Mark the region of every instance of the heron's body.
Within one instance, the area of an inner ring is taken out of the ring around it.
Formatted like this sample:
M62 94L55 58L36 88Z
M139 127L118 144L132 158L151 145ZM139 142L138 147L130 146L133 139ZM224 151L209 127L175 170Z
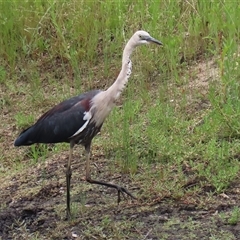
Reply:
M100 130L102 125L96 126L95 121L89 122L93 119L90 115L90 111L92 104L91 100L98 94L102 91L94 90L89 92L88 92L64 101L57 105L40 117L34 125L22 132L18 138L15 142L15 146L30 145L36 143L52 143L69 142L73 140L75 144L80 144L85 145L89 143L92 139Z
M137 46L151 42L161 45L162 43L151 37L146 31L137 31L128 42L123 51L122 64L121 70L115 82L105 91L96 90L90 91L62 102L41 116L35 124L21 133L14 143L15 146L30 145L36 143L51 143L70 142L70 151L66 174L67 188L67 217L70 218L70 187L72 150L75 144L80 144L84 146L86 150L86 180L91 183L103 185L114 188L118 190L118 203L120 200L120 193L129 195L131 198L136 198L124 188L117 185L91 179L89 162L90 160L90 149L92 140L94 137L100 130L106 118L109 114L114 106L117 99L120 95L126 84L131 74L132 64L130 58L132 52Z

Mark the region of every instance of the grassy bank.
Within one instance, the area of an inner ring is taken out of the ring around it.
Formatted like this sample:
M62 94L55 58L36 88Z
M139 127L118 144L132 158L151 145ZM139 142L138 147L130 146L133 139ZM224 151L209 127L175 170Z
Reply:
M108 174L127 173L132 185L137 186L136 194L145 204L169 197L173 202L179 201L197 204L200 208L214 202L214 197L230 191L239 181L239 163L240 143L239 139L240 91L239 77L240 73L239 62L239 26L240 6L237 1L112 1L0 1L0 106L2 118L0 128L2 133L0 137L2 155L0 157L0 174L4 179L3 191L8 188L10 179L21 172L24 179L27 170L57 159L68 156L68 144L15 149L12 143L19 132L34 122L44 112L62 100L91 89L105 89L113 83L121 67L121 55L126 42L136 30L143 29L164 43L163 49L154 46L140 47L133 55L133 72L128 85L116 107L104 125L100 136L95 139L93 145L93 159L104 158L107 162ZM118 234L119 239L133 239L135 235L124 236L125 227L121 225ZM14 198L23 197L27 189L19 189ZM75 183L74 191L82 191L82 184ZM56 206L60 216L64 215L64 210ZM79 150L75 150L75 161L79 159ZM105 233L116 239L114 231ZM62 165L61 178L60 182L64 182L64 174ZM88 229L87 225L82 236L86 238ZM80 212L76 216L77 221L82 217ZM3 201L1 205L6 208L7 204ZM95 237L102 236L96 231ZM64 206L64 193L61 197Z

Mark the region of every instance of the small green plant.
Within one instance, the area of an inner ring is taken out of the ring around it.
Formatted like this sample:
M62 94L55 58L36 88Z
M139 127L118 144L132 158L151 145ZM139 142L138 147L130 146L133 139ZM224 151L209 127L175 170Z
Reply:
M235 225L239 223L240 221L240 208L238 207L234 207L234 208L231 213L231 215L228 220L228 224L233 225Z
M109 216L106 215L106 217L105 215L101 222L101 225L106 228L110 225L111 225L112 221L110 217L109 219Z
M0 66L0 84L5 82L6 80L6 78L7 74L5 68L2 66Z
M39 158L44 161L46 159L48 151L48 147L46 144L42 144L34 145L36 144L32 145L31 144L29 151L30 149L30 151L29 155L35 165L39 160Z
M2 108L3 110L5 106L6 107L10 106L10 102L11 102L9 98L7 97L4 97L0 98L0 111Z
M16 124L19 129L23 129L27 128L30 124L32 124L35 119L34 120L34 116L26 114L19 112L15 115Z

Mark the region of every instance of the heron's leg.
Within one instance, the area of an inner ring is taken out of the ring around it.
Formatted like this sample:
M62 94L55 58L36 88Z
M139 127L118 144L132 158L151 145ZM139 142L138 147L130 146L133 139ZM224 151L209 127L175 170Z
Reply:
M91 144L91 142L89 145L85 146L86 156L86 179L88 182L88 179L91 179L90 166L90 157L91 151L90 153Z
M91 142L90 144L85 146L86 154L86 181L92 184L96 184L103 185L108 187L115 188L118 192L118 204L121 200L120 195L121 193L125 199L125 195L123 194L126 194L132 198L135 199L137 198L135 197L125 188L115 184L109 183L103 181L99 181L91 179L90 166L90 150Z
M67 191L67 219L70 219L71 215L70 206L70 182L72 173L71 166L72 155L74 144L75 143L71 142L70 143L69 159L68 162L66 171L66 175Z

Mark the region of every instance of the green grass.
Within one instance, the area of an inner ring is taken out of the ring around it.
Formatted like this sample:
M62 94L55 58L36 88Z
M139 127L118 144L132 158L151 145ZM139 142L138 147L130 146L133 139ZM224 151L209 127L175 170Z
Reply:
M233 210L231 215L228 220L228 224L233 225L235 225L239 223L240 219L240 209L237 207L236 206Z
M68 144L57 145L50 150L43 146L16 149L12 147L13 140L21 130L34 123L40 115L62 100L88 90L97 88L105 89L113 83L121 67L121 56L124 45L136 30L143 29L165 44L162 48L153 45L138 48L133 55L133 71L129 83L116 107L104 124L101 135L94 140L93 149L95 155L102 155L109 160L109 172L114 173L117 165L123 175L128 173L133 182L140 186L141 190L138 195L144 198L160 198L169 197L174 200L188 200L194 202L204 189L210 189L210 193L218 195L229 190L233 184L239 181L240 125L240 82L239 27L240 5L237 1L153 1L72 1L6 1L0 0L0 109L2 113L0 141L3 145L0 167L0 175L6 174L6 169L14 172L54 157L68 154ZM93 235L104 237L104 228L111 228L116 239L124 239L122 229L131 230L131 226L118 226L125 223L113 224L106 215ZM229 225L239 221L239 208L236 208L229 219ZM91 239L91 233L86 225L83 233ZM194 180L194 188L184 188L189 182ZM77 219L79 210L75 210Z

